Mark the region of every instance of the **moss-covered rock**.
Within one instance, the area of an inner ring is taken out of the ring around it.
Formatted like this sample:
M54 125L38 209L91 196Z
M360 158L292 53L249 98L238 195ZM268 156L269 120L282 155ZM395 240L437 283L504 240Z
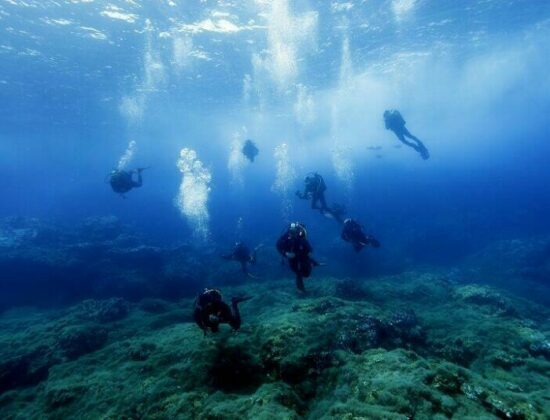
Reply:
M545 355L549 326L547 309L530 304L512 297L504 298L522 317L503 313L499 298L505 295L494 288L487 293L446 282L440 276L410 273L369 282L369 299L344 299L333 295L336 279L318 279L310 284L310 294L297 299L291 280L252 282L241 288L223 288L226 297L246 292L255 298L240 305L243 326L236 334L224 326L218 334L205 335L190 319L193 299L185 299L177 304L159 300L137 304L122 304L128 311L119 318L116 301L92 301L58 312L24 312L0 316L0 384L10 384L0 391L0 415L4 418L40 418L167 419L233 419L248 418L271 419L396 418L513 418L546 419L550 412L548 397L550 364Z
M84 325L66 328L59 337L58 344L63 353L68 359L73 360L81 356L95 351L103 347L108 338L108 334L107 330L101 327L93 325Z

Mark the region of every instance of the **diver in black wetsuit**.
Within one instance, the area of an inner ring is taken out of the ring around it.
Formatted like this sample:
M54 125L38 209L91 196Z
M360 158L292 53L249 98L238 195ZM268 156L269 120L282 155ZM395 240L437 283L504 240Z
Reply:
M138 188L142 186L142 171L147 168L138 168L138 169L129 171L121 170L117 169L112 171L109 175L109 182L113 191L117 193L122 195L126 193L134 188ZM135 172L137 175L137 181L133 180L133 175Z
M406 122L398 110L386 110L383 115L386 129L393 131L394 133L402 143L416 150L421 156L425 160L429 159L430 155L426 147L418 138L411 134L405 126ZM412 141L408 141L406 138L410 139Z
M296 274L296 286L300 291L305 292L303 279L310 276L313 266L317 266L321 265L310 256L312 248L307 239L307 233L305 227L299 223L291 223L288 229L277 241L276 246L279 253L288 260L290 268Z
M248 139L245 143L242 149L242 153L252 162L254 162L255 157L258 155L259 151L255 144L252 140Z
M304 181L305 185L304 192L296 191L296 195L301 199L310 200L311 198L311 205L312 209L318 209L322 212L326 211L329 212L330 210L327 205L324 193L326 190L326 185L324 180L320 174L316 173L312 173L307 175ZM317 204L320 202L321 206L319 208Z
M229 324L235 331L239 329L241 325L241 319L238 307L238 303L251 299L249 296L235 297L231 298L231 308L224 302L220 291L216 289L210 289L206 288L196 299L194 305L194 319L196 323L206 334L209 329L212 332L218 332L220 324L225 323Z
M330 216L342 224L342 220L341 216L345 213L344 207L339 205L334 205L332 209L328 207L325 197L326 185L322 176L317 173L309 173L304 180L305 185L304 192L296 191L296 195L301 199L307 200L311 200L311 208L320 210L321 214ZM320 203L320 208L317 204Z
M348 218L344 222L342 231L341 236L344 241L349 242L353 245L354 250L357 252L361 251L364 247L369 245L375 248L380 248L380 242L372 236L364 234L363 228L358 222L352 219Z
M248 270L248 264L252 265L256 264L257 258L257 252L263 245L257 246L251 253L249 248L242 242L240 241L236 243L234 248L231 254L223 255L222 254L222 258L228 260L233 260L239 262L243 273L250 277L255 278Z

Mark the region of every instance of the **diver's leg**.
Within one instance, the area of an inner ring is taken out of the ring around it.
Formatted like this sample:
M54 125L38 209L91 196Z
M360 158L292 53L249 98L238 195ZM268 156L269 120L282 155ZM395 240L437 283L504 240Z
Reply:
M419 144L421 145L422 143L417 137L411 134L409 130L405 127L403 127L402 132L404 136L413 140Z
M236 330L240 329L241 323L241 319L239 310L238 306L239 300L238 300L234 298L232 300L232 317L230 322L229 323L232 328Z
M259 248L260 247L256 247L253 251L251 257L250 255L249 263L253 265L256 264L257 258L257 252Z
M313 194L312 196L311 207L313 209L318 209L318 208L317 204L319 200L319 196L317 194Z
M404 133L403 133L399 132L401 133L396 133L397 136L402 143L412 148L418 152L420 153L422 149L415 143L409 141L405 139L405 137Z
M403 128L403 135L408 138L416 142L417 145L420 149L425 150L426 150L426 148L422 141L415 136L410 133L407 128Z
M141 187L142 185L142 179L141 170L137 170L137 177L138 177L137 181L133 181L132 179L132 185L134 188Z
M326 201L324 194L325 193L319 193L319 200L321 204L321 210L326 211L332 213L328 207Z
M305 292L305 290L303 278L300 274L297 274L296 277L296 285L297 289L301 291L301 292Z
M341 225L343 225L344 221L342 217L342 216L345 212L341 210L337 211L336 211L333 209L331 212L335 220ZM334 205L332 206L334 207Z

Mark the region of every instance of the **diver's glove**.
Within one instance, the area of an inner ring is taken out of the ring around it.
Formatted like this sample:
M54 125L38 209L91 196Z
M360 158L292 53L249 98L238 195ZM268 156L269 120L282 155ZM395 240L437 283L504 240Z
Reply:
M295 258L296 256L296 254L292 252L285 252L285 257L291 259L291 258Z

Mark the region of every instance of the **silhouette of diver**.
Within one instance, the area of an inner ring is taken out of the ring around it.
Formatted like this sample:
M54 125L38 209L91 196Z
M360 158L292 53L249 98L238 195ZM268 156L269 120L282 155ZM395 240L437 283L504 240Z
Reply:
M248 296L234 297L231 300L231 307L224 302L220 291L216 289L212 289L206 288L196 299L194 305L194 319L197 325L203 330L205 335L209 329L212 332L218 332L220 324L225 323L229 324L235 331L239 329L241 325L241 319L238 304L252 298Z
M406 122L398 110L386 110L383 115L386 129L393 131L399 140L404 144L416 150L421 156L425 160L429 159L430 155L429 152L425 146L418 138L411 134L405 126ZM407 140L406 138L410 139L411 141Z
M361 251L364 247L370 245L375 248L380 248L380 242L372 236L364 234L363 228L358 222L348 217L344 222L342 231L341 236L344 241L349 242L353 245L354 250L357 252Z
M109 182L113 191L117 193L122 195L126 193L134 188L138 188L142 186L142 171L147 168L138 168L135 170L131 170L129 171L117 169L113 170L109 175ZM133 180L133 175L135 172L137 175L137 181Z
M254 162L255 157L259 154L259 150L256 146L254 142L252 140L248 139L245 143L242 149L242 153L252 162Z
M283 258L288 260L290 268L296 275L296 286L300 291L305 292L303 279L310 277L313 266L318 266L322 265L313 259L310 255L312 248L307 239L307 232L304 226L298 222L291 223L289 227L285 232L278 240L276 244L276 248Z
M320 210L321 214L332 217L341 224L343 222L341 217L345 212L345 208L340 205L333 205L332 209L327 206L325 195L326 188L326 184L322 176L316 172L308 174L304 180L305 185L304 192L296 191L296 195L301 199L307 200L311 200L311 208ZM318 205L320 202L320 208Z
M256 264L257 258L257 251L264 245L259 245L251 252L244 242L240 241L235 244L232 254L222 255L221 257L226 260L233 260L239 262L243 273L252 278L257 278L251 274L248 270L248 264L252 265Z

